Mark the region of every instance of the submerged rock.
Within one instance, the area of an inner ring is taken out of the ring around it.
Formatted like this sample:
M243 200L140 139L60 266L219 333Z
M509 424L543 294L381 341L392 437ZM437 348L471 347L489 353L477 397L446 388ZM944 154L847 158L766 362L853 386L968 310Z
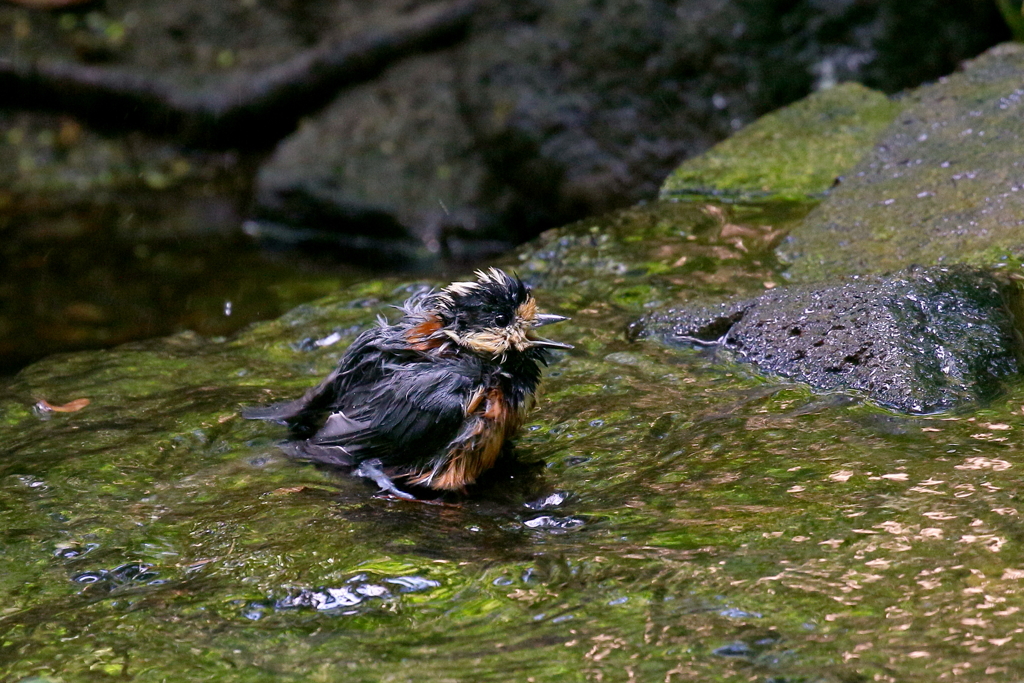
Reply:
M632 339L656 337L670 344L716 345L732 352L740 360L752 363L762 372L804 382L821 391L859 390L881 404L909 413L935 412L993 396L1001 387L1001 379L1019 371L1018 337L1010 310L1016 297L1016 287L1002 282L987 271L962 266L947 268L912 268L888 277L862 277L830 288L790 287L771 291L759 297L716 306L673 309L647 315L629 326Z

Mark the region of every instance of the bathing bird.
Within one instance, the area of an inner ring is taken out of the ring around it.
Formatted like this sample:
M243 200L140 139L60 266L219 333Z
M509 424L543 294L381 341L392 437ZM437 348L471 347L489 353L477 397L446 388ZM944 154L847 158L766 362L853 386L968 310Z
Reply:
M517 276L493 268L476 272L476 281L454 282L442 289L414 295L401 306L402 318L392 325L381 317L375 327L361 334L346 351L332 373L297 400L243 410L243 417L277 422L289 426L292 438L281 446L293 458L348 470L354 475L372 479L384 491L401 498L415 498L395 484L460 493L494 465L506 442L519 430L531 405L550 350L574 347L537 336L536 328L565 320L564 316L540 312L530 288Z

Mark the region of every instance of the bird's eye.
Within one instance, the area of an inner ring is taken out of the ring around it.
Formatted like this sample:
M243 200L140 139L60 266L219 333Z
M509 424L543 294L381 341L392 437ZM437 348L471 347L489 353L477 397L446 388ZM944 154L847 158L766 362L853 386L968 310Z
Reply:
M504 313L500 313L496 315L494 320L496 325L500 327L503 327L508 325L510 321L510 316Z

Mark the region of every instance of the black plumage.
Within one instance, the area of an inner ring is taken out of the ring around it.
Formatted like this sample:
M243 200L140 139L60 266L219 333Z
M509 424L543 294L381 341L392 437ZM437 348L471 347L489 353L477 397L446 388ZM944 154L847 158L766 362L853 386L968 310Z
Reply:
M402 306L403 316L395 325L380 319L378 326L360 335L342 357L337 367L319 384L296 401L243 410L245 418L277 421L290 427L294 439L282 446L291 456L327 465L355 468L354 473L372 478L395 495L407 496L393 485L391 479L439 490L461 490L492 465L506 440L520 427L540 379L540 366L547 363L546 349L572 347L535 336L533 329L566 318L539 313L529 288L520 280L494 268L478 273L476 282L456 282L441 290L412 297Z

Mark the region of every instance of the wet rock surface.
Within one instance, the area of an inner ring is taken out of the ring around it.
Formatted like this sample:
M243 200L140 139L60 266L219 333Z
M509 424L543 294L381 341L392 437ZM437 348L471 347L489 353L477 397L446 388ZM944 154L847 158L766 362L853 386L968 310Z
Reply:
M229 338L184 333L107 350L52 356L0 384L0 679L312 681L339 676L358 681L485 680L583 680L818 681L987 681L1024 678L1019 616L1024 606L1017 436L1024 428L1024 385L1012 378L985 384L1015 361L991 345L1007 336L999 285L983 272L952 269L901 289L931 306L904 297L881 313L921 333L919 353L954 347L967 362L945 366L964 379L937 399L988 396L997 384L1004 391L981 406L939 415L897 415L870 402L829 400L802 384L766 382L747 365L721 362L697 350L626 342L621 329L647 312L711 299L756 302L765 289L780 298L785 275L773 249L812 208L806 201L731 206L666 202L614 212L546 233L502 262L535 285L543 309L572 316L559 334L576 349L558 356L544 375L540 400L517 440L516 455L464 499L437 506L380 498L363 482L286 462L278 455L279 427L240 420L238 407L297 396L331 369L352 339L416 290L439 283L366 278ZM128 257L187 276L196 265L128 249L96 273L130 273ZM864 319L858 302L884 299L882 285L841 301L853 323ZM103 310L79 305L72 311L84 324L100 325ZM950 311L978 334L947 334ZM576 68L554 40L551 49L571 76ZM55 154L34 128L35 154ZM769 325L760 340L793 329ZM629 18L610 13L606 32ZM183 173L170 187L205 178ZM1007 279L1020 268L1007 259Z
M322 377L358 334L427 282L366 279L226 340L183 334L108 350L53 356L0 383L0 678L267 681L343 677L357 681L488 680L700 680L932 681L953 678L971 683L1024 677L1019 615L1024 606L1017 436L1024 428L1024 386L1010 381L1005 395L970 413L901 417L869 403L822 400L803 384L765 383L744 365L719 362L696 350L627 342L620 332L650 304L721 298L752 299L780 277L767 239L757 249L752 236L788 230L810 208L785 204L736 207L667 203L621 211L547 233L502 263L534 283L544 310L573 316L558 333L576 349L560 354L544 375L540 400L516 442L516 458L463 500L435 506L375 497L372 485L282 460L275 445L284 428L240 419L238 407L294 397ZM39 400L78 411L32 412Z
M846 274L891 271L909 263L936 264L963 262L994 265L1019 262L1024 255L1024 240L1021 229L1024 212L1024 139L1020 124L1024 95L1020 80L1024 69L1024 46L1007 43L966 64L963 70L910 93L900 101L906 106L876 142L873 150L843 177L843 181L781 248L782 257L792 264L787 276L792 280L815 281Z
M841 285L820 288L792 286L773 290L753 299L704 308L672 309L647 315L629 326L632 339L655 338L674 345L695 344L728 350L739 361L753 363L760 372L807 383L818 391L856 391L882 404L909 413L931 413L994 397L1009 377L1019 372L1020 342L1010 309L1021 296L1016 286L994 277L990 272L963 267L915 268L886 277L861 277Z

